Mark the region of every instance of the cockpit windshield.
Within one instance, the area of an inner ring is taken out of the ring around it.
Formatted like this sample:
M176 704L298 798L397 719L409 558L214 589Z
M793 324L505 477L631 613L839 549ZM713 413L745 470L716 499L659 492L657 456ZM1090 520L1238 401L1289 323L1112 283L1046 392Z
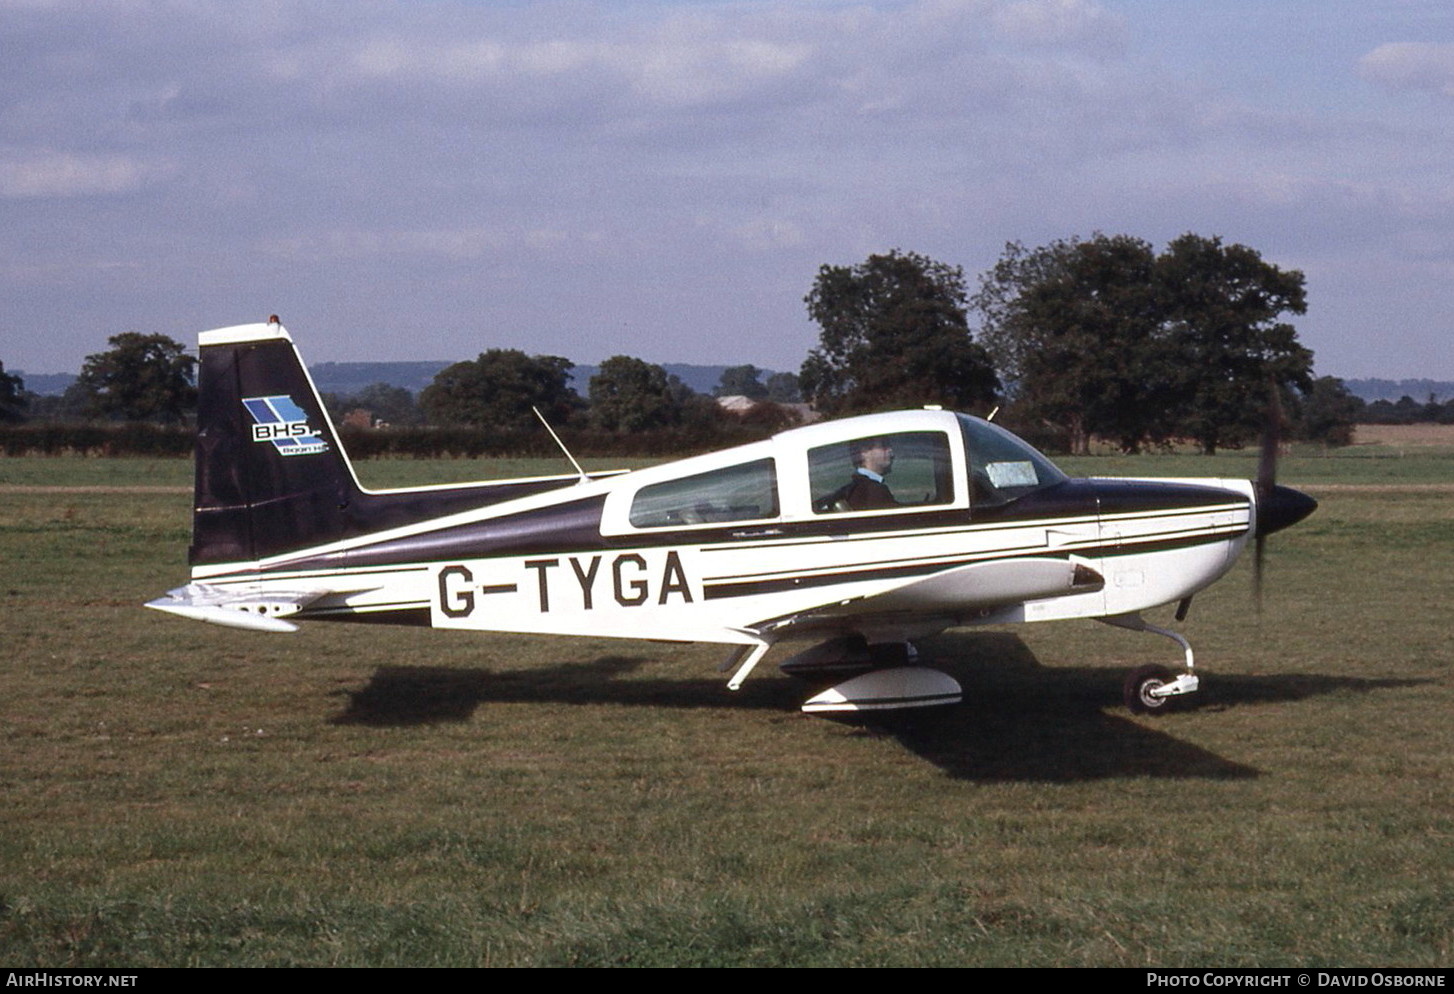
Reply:
M1005 504L1035 490L1064 481L1068 477L1044 456L1017 436L989 422L961 414L958 418L963 436L971 479L971 506L985 507Z

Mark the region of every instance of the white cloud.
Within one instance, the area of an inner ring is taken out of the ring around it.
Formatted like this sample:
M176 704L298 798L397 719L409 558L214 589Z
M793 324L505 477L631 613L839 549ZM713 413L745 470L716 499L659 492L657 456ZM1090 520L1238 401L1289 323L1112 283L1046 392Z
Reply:
M587 87L606 94L629 92L660 105L690 105L736 98L793 73L811 57L813 45L777 39L720 19L680 14L655 23L621 26L596 37L579 37L567 21L548 38L512 37L508 31L492 31L488 36L444 41L426 32L409 36L365 37L352 41L341 60L327 52L284 52L274 56L272 70L280 79L296 79L311 64L317 76L337 80L354 76L367 82L428 87L436 84L485 88L494 94L532 90L538 102L541 87L560 87L560 98L574 97Z
M424 111L469 99L483 117L505 120L524 110L531 115L634 114L718 108L755 110L811 109L826 114L854 113L864 108L892 108L901 113L932 111L959 96L1011 91L1043 77L1064 76L1065 63L1091 56L1094 62L1124 54L1123 20L1090 0L915 0L911 3L828 5L806 2L644 6L622 9L583 4L580 16L549 19L527 8L511 14L459 18L444 32L439 21L342 24L333 36L286 37L259 53L256 60L274 81L326 96L328 106L343 106L351 93L362 103L386 93Z
M1099 4L1082 0L1013 0L996 6L991 16L995 26L1007 36L1019 41L1040 45L1068 46L1092 52L1118 51L1123 43L1124 27L1123 19L1111 13Z
M169 164L153 162L122 154L83 154L38 150L0 153L0 198L76 197L124 193L137 189L172 172Z
M270 235L255 242L252 252L293 260L405 259L465 262L524 251L558 253L578 250L587 254L598 254L605 240L600 232L579 226L511 222L494 226L416 229L406 228L337 228L284 236Z
M1367 80L1394 89L1431 91L1446 96L1454 96L1454 44L1442 44L1415 42L1382 44L1359 61L1360 74Z

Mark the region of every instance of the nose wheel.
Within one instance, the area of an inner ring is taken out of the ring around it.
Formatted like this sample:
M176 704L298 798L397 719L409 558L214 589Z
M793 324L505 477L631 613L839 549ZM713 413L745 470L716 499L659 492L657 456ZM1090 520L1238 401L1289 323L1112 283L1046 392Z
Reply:
M1128 709L1135 714L1163 713L1169 709L1172 699L1196 691L1200 682L1194 671L1194 655L1187 640L1177 633L1147 623L1138 615L1122 615L1099 620L1114 626L1160 635L1175 641L1184 651L1187 672L1175 677L1167 668L1159 665L1145 665L1129 671L1123 683L1123 700Z
M1167 686L1173 683L1173 677L1167 668L1157 665L1147 665L1131 670L1127 675L1123 684L1123 701L1131 713L1144 714L1165 711L1170 705L1171 697L1165 693Z

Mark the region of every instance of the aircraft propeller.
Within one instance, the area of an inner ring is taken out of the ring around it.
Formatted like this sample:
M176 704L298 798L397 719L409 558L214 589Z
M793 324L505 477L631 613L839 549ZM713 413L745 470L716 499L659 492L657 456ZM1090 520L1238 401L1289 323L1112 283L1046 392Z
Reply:
M1262 598L1265 546L1267 536L1302 520L1317 508L1317 501L1298 490L1276 484L1276 475L1283 423L1283 412L1278 388L1272 383L1260 449L1257 476L1254 484L1256 497L1256 519L1253 585L1255 602L1259 613L1262 606Z

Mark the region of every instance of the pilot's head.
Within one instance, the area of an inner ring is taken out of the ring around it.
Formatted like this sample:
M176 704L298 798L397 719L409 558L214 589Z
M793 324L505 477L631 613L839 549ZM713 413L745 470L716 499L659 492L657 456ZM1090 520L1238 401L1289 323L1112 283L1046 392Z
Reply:
M861 467L881 476L887 474L892 467L894 456L892 447L885 438L869 438L854 441L850 447L850 454L855 467Z

